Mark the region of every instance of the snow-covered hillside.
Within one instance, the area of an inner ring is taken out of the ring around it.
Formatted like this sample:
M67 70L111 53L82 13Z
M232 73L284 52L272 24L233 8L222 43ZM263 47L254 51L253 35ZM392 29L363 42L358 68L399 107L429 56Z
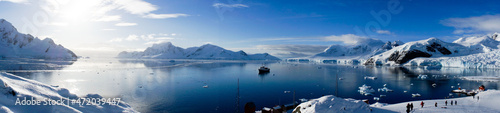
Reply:
M119 53L118 58L139 58L150 59L148 58L155 59L203 59L226 60L281 60L278 58L273 56L266 53L260 54L248 54L243 51L234 52L215 45L210 44L206 44L202 46L198 47L192 47L185 49L175 46L170 42L164 42L166 43L155 44L151 47L148 47L145 51L141 52L126 52L126 51Z
M4 19L0 19L0 33L1 37L0 42L0 57L7 58L25 58L48 59L71 60L76 60L77 57L71 50L67 49L60 45L55 44L53 40L49 38L42 40L29 34L25 34L19 33L15 27L10 23Z
M360 100L344 99L340 98L330 95L321 97L317 99L313 99L307 102L301 104L294 109L294 111L299 111L299 109L301 113L326 113L345 112L368 113L397 113L406 112L406 105L409 103L413 103L415 107L412 113L454 113L469 112L492 113L496 113L500 112L500 109L497 104L500 100L500 91L496 90L488 90L477 94L476 97L480 97L480 101L477 98L467 97L448 99L424 100L415 101L398 103L399 104L387 104L377 103L373 104L368 107L368 104L358 101ZM449 102L452 100L457 101L457 104L444 106L445 101ZM424 101L424 106L420 108L420 102ZM433 104L438 103L436 108Z
M398 46L404 44L403 42L399 41L389 42L389 41L385 43L380 40L372 39L367 40L353 45L332 45L330 46L322 52L310 57L302 58L291 58L287 60L302 60L306 59L308 60L326 63L350 64L354 64L366 61L368 58L386 51Z
M137 112L131 106L126 103L122 101L112 104L107 103L93 104L88 105L86 104L81 105L77 103L71 103L72 100L77 100L81 97L77 97L75 94L71 94L68 89L54 87L35 81L23 78L18 76L3 72L0 72L0 112L5 113L10 113L17 112L21 113L32 112L62 112L67 113L90 112L95 113L100 112L104 113L129 112ZM27 102L22 103L26 97L26 100L40 100L40 105L32 105L34 101L30 101L31 105L27 105ZM54 100L64 100L62 104L60 103L57 105L54 104L48 105L49 99ZM88 94L87 96L81 98L103 98L96 94ZM19 103L16 106L16 102L21 102Z
M496 61L491 61L496 59L495 51L497 51L499 47L500 42L496 41L493 37L487 36L478 36L474 37L461 38L451 43L445 42L440 40L436 38L429 38L429 39L412 42L409 42L405 44L380 54L372 57L363 64L368 65L398 65L405 64L403 65L426 66L435 66L468 67L479 67L476 65L491 64L495 64L496 66ZM496 36L497 34L492 35ZM487 60L489 61L482 61Z

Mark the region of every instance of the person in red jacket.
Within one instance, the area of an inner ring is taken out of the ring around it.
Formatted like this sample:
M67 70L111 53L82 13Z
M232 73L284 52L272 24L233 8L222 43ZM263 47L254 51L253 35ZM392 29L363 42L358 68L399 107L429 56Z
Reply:
M421 103L421 107L423 108L424 104L423 100Z

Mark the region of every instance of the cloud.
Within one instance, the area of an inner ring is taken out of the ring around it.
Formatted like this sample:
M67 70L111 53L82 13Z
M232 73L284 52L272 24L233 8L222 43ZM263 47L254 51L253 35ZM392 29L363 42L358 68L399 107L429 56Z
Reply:
M368 38L363 36L359 36L352 34L345 34L343 35L339 35L341 36L334 35L328 36L323 38L324 41L332 41L341 42L345 44L354 44L363 43L375 40L377 40L378 39Z
M304 57L311 56L310 54L306 54L294 52L278 52L280 53L276 53L272 54L278 57L285 58L291 58Z
M130 35L126 38L125 39L125 40L130 41L134 41L139 40L139 37L136 35Z
M5 1L15 3L28 3L28 0L0 0L0 2L3 1Z
M387 30L380 30L376 31L378 34L387 34L388 35L393 34L393 33Z
M472 17L464 18L452 18L446 19L441 21L441 24L455 28L454 34L473 33L493 32L499 32L500 30L500 14L496 14L498 15L485 15Z
M149 41L148 44L157 43L159 41L163 41L176 39L172 37L168 37L171 35L163 33L159 33L157 34L139 35L137 35L133 34L128 36L124 38L115 38L111 40L107 41L110 42L114 42L131 41Z
M173 14L157 14L149 13L151 14L144 15L143 18L147 18L158 19L175 18L180 17L190 16L187 14L183 14L179 13Z
M101 29L104 31L113 31L117 29L112 29L108 28L106 29Z
M170 42L167 40L159 40L157 41L152 41L144 43L147 45L157 44L166 42Z
M119 15L117 15L109 16L104 15L101 17L93 20L96 21L105 22L116 21L120 21L121 20L121 16Z
M122 9L132 14L139 14L141 15L149 13L153 11L157 10L157 7L154 5L150 3L146 2L142 0L115 0L114 3L117 4L119 9Z
M121 38L115 38L109 41L107 42L122 42L124 40Z
M229 4L219 3L215 3L211 6L218 8L248 8L249 6L242 4Z
M306 54L313 54L321 52L329 46L317 45L257 45L256 47L259 49L268 50L272 50L288 52L292 52Z
M121 22L123 23L118 23L114 25L116 26L135 26L138 24L136 23L131 23Z

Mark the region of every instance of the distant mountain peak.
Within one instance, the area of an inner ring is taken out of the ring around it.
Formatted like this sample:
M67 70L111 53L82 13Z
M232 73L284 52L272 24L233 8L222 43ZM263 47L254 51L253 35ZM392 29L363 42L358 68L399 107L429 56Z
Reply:
M119 53L118 58L142 58L165 59L205 59L228 60L281 60L278 58L270 55L266 53L262 54L248 54L241 50L236 52L234 52L212 44L205 44L199 47L192 47L185 49L180 47L174 46L170 43L161 43L163 44L154 45L148 48L142 52L123 52Z

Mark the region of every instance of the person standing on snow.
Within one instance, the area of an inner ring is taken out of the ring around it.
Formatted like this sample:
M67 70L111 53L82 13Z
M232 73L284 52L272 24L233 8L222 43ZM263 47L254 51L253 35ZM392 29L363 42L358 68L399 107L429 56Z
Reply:
M445 106L447 106L447 99L445 102Z
M451 100L450 104L453 105L453 100Z
M437 107L437 102L435 102L435 107Z
M423 109L424 104L423 100L422 102L421 100L421 106Z
M410 103L410 111L414 110L413 109L413 103Z
M455 100L455 105L457 105L457 100Z
M410 103L408 103L406 107L407 108L406 112L409 113L410 111Z

